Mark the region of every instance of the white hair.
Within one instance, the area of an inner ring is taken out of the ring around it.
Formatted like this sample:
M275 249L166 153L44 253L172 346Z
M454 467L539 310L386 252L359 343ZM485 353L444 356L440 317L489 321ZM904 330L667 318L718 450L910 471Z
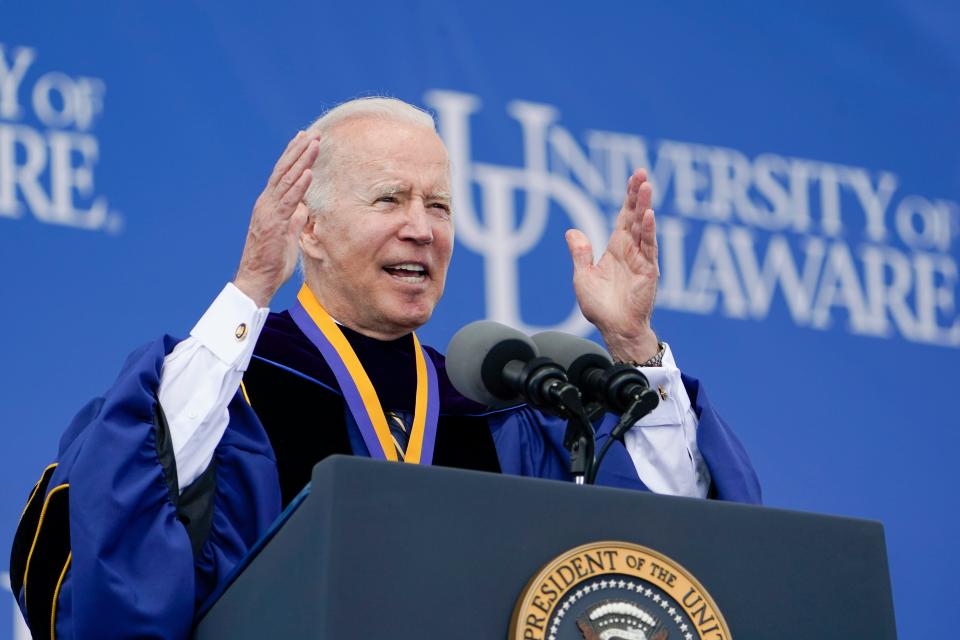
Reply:
M326 133L320 137L319 153L312 167L313 178L304 200L312 215L330 210L334 206L336 175L338 169L343 160L337 152L338 148L337 136L328 133L337 125L350 119L359 118L370 118L416 125L436 131L435 119L429 112L398 99L381 96L371 96L347 101L325 112L309 126L308 133Z

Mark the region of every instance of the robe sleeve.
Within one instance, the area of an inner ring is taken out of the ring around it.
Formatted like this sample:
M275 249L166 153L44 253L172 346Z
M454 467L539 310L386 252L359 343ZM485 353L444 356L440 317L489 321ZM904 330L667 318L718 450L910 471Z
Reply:
M162 360L177 342L168 336L143 347L130 356L113 386L79 413L62 438L57 461L47 484L34 493L44 495L39 518L23 518L15 539L11 568L22 566L23 584L15 591L34 638L188 638L196 613L280 512L280 495L272 449L255 415L239 394L230 404L231 423L218 446L209 473L178 495L175 464L165 454L169 438L156 398ZM67 496L54 510L54 496ZM33 495L31 503L40 504L40 495Z
M682 380L698 417L697 444L711 475L710 497L726 500L759 505L763 500L759 480L745 449L731 428L723 419L709 400L703 386L697 379L683 375Z
M568 463L569 455L562 444L565 425L561 420L548 416L525 405L518 408L496 412L487 416L501 468L502 473L560 480L571 480Z

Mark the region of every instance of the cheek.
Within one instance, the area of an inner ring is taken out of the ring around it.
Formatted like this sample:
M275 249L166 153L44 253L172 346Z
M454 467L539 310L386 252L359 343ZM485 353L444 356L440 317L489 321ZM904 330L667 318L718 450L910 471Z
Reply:
M449 270L451 259L451 251L448 249L439 255L438 255L434 264L438 267L435 274L435 281L439 283L442 286L446 279Z
M449 265L452 255L454 243L454 234L452 224L441 229L439 233L435 234L436 242L438 253L444 265Z

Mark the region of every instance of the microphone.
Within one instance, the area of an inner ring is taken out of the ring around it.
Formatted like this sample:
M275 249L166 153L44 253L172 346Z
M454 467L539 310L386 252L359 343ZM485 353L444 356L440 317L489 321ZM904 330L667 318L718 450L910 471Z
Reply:
M611 430L609 438L604 443L585 479L588 484L594 483L601 464L614 441L623 442L624 435L638 420L652 411L658 406L660 400L658 392L649 389L648 379L634 367L624 364L614 364L608 353L594 342L572 335L555 331L537 333L532 339L541 353L555 360L568 371L569 380L583 391L587 398L600 403L613 413L620 415L620 419Z
M649 383L646 377L634 367L624 364L614 364L608 353L597 344L589 340L557 331L546 331L534 335L532 339L541 354L550 358L566 369L570 382L581 389L587 399L600 402L612 412L619 415L624 414L638 401L642 401L645 406L652 403L647 412L652 411L660 401L657 394L649 390Z
M491 407L504 407L525 399L533 406L568 419L563 443L570 453L570 468L576 484L590 483L595 476L594 467L595 433L583 407L580 390L569 382L565 370L551 359L540 356L537 346L530 338L521 332L496 322L481 320L466 325L453 336L447 348L447 373L454 387L466 397Z
M467 324L452 337L447 349L447 373L454 387L467 398L491 407L500 408L526 401L537 408L554 413L565 413L569 402L579 405L580 393L569 381L563 368L548 358L540 357L537 345L524 333L494 321L482 320Z

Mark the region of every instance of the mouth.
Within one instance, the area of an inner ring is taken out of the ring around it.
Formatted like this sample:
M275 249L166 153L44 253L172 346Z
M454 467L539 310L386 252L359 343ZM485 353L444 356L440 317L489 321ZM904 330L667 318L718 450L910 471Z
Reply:
M419 284L424 282L429 276L429 272L426 266L421 263L413 262L408 262L404 263L400 263L383 267L384 271L394 278L402 282L410 284Z

